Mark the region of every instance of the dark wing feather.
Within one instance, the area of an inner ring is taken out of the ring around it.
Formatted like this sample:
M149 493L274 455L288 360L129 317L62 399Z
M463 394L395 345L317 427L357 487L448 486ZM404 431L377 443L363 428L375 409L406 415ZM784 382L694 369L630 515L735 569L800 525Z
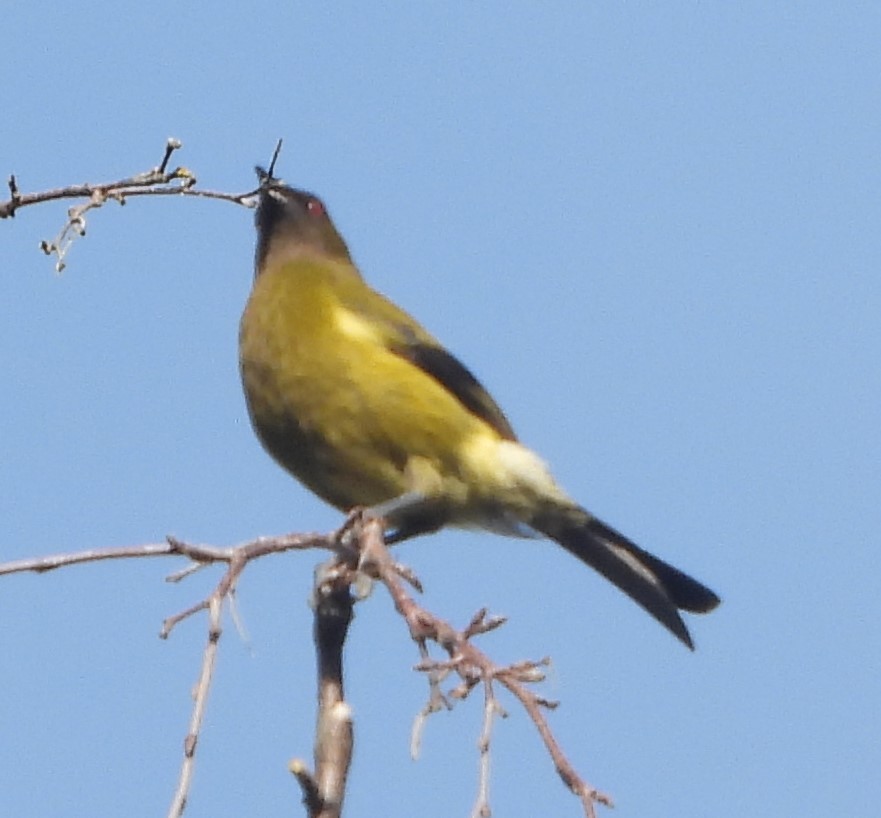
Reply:
M503 439L516 440L516 436L506 416L486 390L470 371L455 357L442 347L416 342L403 345L394 345L392 351L416 366L441 384L445 389L456 397L471 413L480 418L498 432Z
M420 369L438 382L469 411L492 427L503 439L516 440L516 436L507 418L488 392L468 369L407 313L380 293L373 291L376 297L371 299L369 311L364 309L364 304L356 300L343 299L343 306L364 318L373 328L380 332L388 349Z

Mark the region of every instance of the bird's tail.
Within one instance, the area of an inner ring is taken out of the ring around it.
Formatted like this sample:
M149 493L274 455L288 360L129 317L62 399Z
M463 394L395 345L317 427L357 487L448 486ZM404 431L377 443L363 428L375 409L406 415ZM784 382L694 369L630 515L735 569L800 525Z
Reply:
M693 643L679 610L700 613L712 611L721 601L714 592L696 580L642 549L618 532L577 505L567 508L556 507L539 513L529 522L532 527L554 540L579 559L599 572L646 610L692 650Z

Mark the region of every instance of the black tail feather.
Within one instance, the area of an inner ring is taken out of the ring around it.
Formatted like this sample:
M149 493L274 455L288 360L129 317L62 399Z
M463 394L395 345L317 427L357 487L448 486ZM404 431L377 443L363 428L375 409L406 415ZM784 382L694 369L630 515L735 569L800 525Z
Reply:
M582 509L566 509L542 514L531 523L535 528L556 541L579 559L595 569L641 606L692 650L694 646L690 634L678 611L683 610L700 613L712 611L721 601L714 592L693 578L640 548L617 531Z

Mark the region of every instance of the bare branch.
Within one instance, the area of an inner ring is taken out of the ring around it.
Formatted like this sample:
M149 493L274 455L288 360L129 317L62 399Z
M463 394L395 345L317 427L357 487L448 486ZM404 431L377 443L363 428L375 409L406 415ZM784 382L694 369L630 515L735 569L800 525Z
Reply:
M185 618L205 608L209 609L209 623L207 640L198 681L193 694L194 703L189 730L184 742L184 756L177 786L168 814L168 818L180 818L185 809L194 770L194 760L207 703L207 699L215 667L218 642L222 633L222 623L221 618L223 602L233 594L237 580L250 560L266 554L267 541L263 540L249 543L227 550L228 568L209 597L178 615L166 619L160 635L166 639L173 627ZM193 559L199 559L192 554L204 554L203 548L189 546L180 541L169 538L178 553L185 553Z
M320 548L340 552L337 533L329 535L291 533L275 537L263 537L234 546L225 548L186 543L169 536L165 543L153 543L130 546L122 546L51 555L0 563L0 575L27 572L45 572L72 565L106 560L166 556L177 554L188 557L196 563L230 562L237 553L245 554L248 561L260 557L292 550L302 550ZM168 581L175 581L181 578L180 573L170 576ZM194 569L189 566L182 572L189 575Z
M452 704L441 690L441 684L453 670L449 668L439 668L431 658L425 640L416 640L422 661L416 665L416 669L426 672L429 685L429 699L415 718L411 731L410 754L414 760L418 758L420 751L422 734L426 723L429 716L441 710L452 710Z
M472 813L472 818L490 818L491 812L489 801L490 759L490 747L492 728L495 716L501 712L495 698L491 680L487 680L484 685L485 699L482 729L478 744L480 756L480 764L478 794Z
M611 798L595 789L580 777L561 749L549 726L542 710L555 706L525 688L519 680L503 672L495 674L499 680L520 702L534 723L552 759L558 774L569 789L581 799L585 815L589 818L595 818L594 804L599 803L609 807L614 806Z
M282 148L283 141L280 137L277 142L270 162L269 167L267 172L269 177L273 177L276 163L279 156Z
M351 591L354 574L349 564L336 560L317 569L313 598L315 616L314 631L318 671L318 716L314 751L315 763L314 778L318 793L317 812L310 809L309 818L339 818L342 808L348 771L351 763L353 744L353 732L351 711L345 700L343 681L343 648L351 620L354 601Z
M167 814L169 818L180 818L185 809L194 771L195 755L206 708L208 695L215 668L218 643L222 632L221 619L223 600L218 591L219 587L210 597L208 602L209 616L208 638L204 652L198 681L193 694L194 703L188 732L184 742L184 755L177 787Z
M318 785L313 776L302 759L294 759L289 764L289 770L297 779L303 794L303 802L306 806L308 815L311 816L319 812L322 805Z
M184 743L184 756L177 786L167 818L180 818L185 808L193 775L195 755L215 666L218 643L222 633L222 610L224 600L232 600L238 579L249 562L272 553L282 553L293 549L324 548L340 553L339 534L335 533L327 536L292 534L280 537L263 537L225 550L188 544L170 537L168 541L174 552L187 556L196 562L224 561L229 565L212 593L204 600L165 620L160 636L166 639L177 624L199 611L209 609L208 637L203 655L199 679L193 694L194 701L189 730ZM322 805L333 803L341 806L345 783L345 776L351 757L351 720L346 706L345 715L341 713L342 698L341 651L353 604L349 594L351 572L338 573L328 593L328 599L338 606L348 610L341 633L329 638L328 661L333 662L333 649L339 658L337 668L322 667L319 677L322 682L327 678L332 685L334 672L338 677L339 693L320 694L320 698L331 699L323 726L320 720L316 750L317 759L319 745L327 748L326 755L344 744L336 738L343 724L349 724L348 757L342 765L335 759L318 764L317 792ZM315 813L315 818L339 818L339 809L335 812L323 811ZM344 770L337 783L327 771ZM302 786L307 774L301 764L298 776ZM322 623L329 621L330 614L322 609ZM322 727L329 737L321 744ZM179 580L182 572L177 572L171 579ZM316 612L316 629L319 623L319 613Z
M178 552L169 542L127 546L123 546L100 549L91 549L79 552L36 557L0 563L0 575L24 572L33 572L42 573L59 568L83 563L114 559L140 558L155 556L167 556Z
M182 142L174 137L170 137L166 142L165 153L163 159L160 164L156 169L158 173L165 173L169 161L174 151L180 149L182 146Z
M42 572L77 564L112 559L181 555L193 561L191 566L170 576L168 580L177 581L193 573L193 566L219 562L227 563L227 569L209 596L181 612L166 619L159 635L166 639L175 626L185 619L203 610L209 610L208 633L198 680L193 693L193 707L188 731L184 741L184 754L177 786L168 813L168 818L180 818L184 811L193 776L195 756L215 666L218 643L222 632L222 612L224 600L230 599L235 590L237 580L250 561L262 557L294 550L321 548L338 553L348 553L341 547L338 532L330 535L306 534L290 534L277 537L264 537L226 548L186 543L169 536L166 542L85 551L16 561L0 564L0 575L33 571Z
M41 240L40 248L45 254L57 256L56 271L61 272L65 267L65 259L75 238L86 234L86 214L112 200L123 206L128 198L138 196L175 195L217 199L248 207L254 207L257 189L239 194L196 189L197 179L189 169L180 166L168 171L168 163L173 153L182 147L182 142L170 137L166 143L163 157L159 165L146 172L111 182L75 185L35 193L21 194L15 174L9 177L10 200L0 203L0 218L14 217L17 210L29 206L61 199L87 199L85 203L69 208L67 220L58 234L52 241Z
M233 597L238 579L250 561L272 554L311 548L330 550L336 557L317 571L313 595L315 614L315 643L318 660L319 704L315 745L315 773L311 773L300 759L289 764L301 787L309 818L340 818L353 744L352 716L343 689L343 648L357 597L352 592L367 576L380 581L387 589L419 649L420 661L414 668L427 674L430 693L428 702L415 719L410 748L415 757L427 715L451 707L451 700L467 698L479 684L484 688L483 722L478 744L480 754L478 791L472 818L485 818L491 814L489 799L490 744L494 718L506 715L495 695L494 681L502 685L519 701L535 725L562 781L581 801L586 818L595 818L595 803L611 806L611 799L586 783L576 772L553 735L544 713L557 705L526 687L544 680L548 658L499 666L472 644L471 639L502 626L505 618L489 616L485 608L478 611L461 632L415 602L406 589L407 585L421 591L419 580L409 569L394 561L383 540L383 522L355 511L340 530L329 535L297 534L260 538L227 548L188 543L169 537L166 542L85 551L0 563L0 575L27 572L44 572L71 565L110 559L182 555L192 562L167 578L176 582L205 565L222 561L228 567L209 596L165 620L160 636L167 637L180 622L203 610L209 611L207 633L177 787L167 817L180 818L184 812L194 772L194 762L222 632L223 602ZM459 678L459 685L445 695L440 686L453 673ZM448 656L442 661L431 658L428 642L438 644Z
M490 631L503 624L504 618L488 617L485 609L478 611L463 631L457 631L446 622L417 604L406 591L400 578L401 574L383 541L381 520L363 520L361 568L377 577L389 591L396 609L407 623L411 637L419 647L422 660L415 669L429 673L431 696L429 703L417 717L411 747L418 747L418 738L427 715L438 710L433 674L456 672L462 682L449 695L455 699L465 699L479 683L485 686L484 726L481 735L481 771L477 798L472 816L485 816L490 814L488 799L489 742L491 719L495 715L503 713L493 693L492 682L497 680L518 699L537 728L559 775L570 790L580 798L586 818L596 818L595 803L612 806L611 799L588 784L575 770L556 741L542 711L555 705L527 689L525 685L543 680L547 660L522 662L500 667L471 643L470 637ZM450 660L442 662L434 661L427 657L426 641L436 642L448 655Z

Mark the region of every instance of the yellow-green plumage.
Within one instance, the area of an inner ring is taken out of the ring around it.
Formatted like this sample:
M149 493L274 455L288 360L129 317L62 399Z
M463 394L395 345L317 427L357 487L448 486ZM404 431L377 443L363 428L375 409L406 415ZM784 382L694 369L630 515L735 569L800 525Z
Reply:
M276 459L319 496L340 509L377 504L419 487L407 484L407 465L414 453L434 463L443 474L456 474L457 455L449 449L450 434L464 441L487 425L468 411L432 378L389 349L398 340L393 323L369 322L346 303L350 288L360 292L366 286L351 265L304 256L268 267L257 279L241 325L242 371L254 423L263 442ZM389 308L389 318L395 318L394 307L375 293L376 304ZM426 333L420 339L434 343Z
M559 488L541 459L518 441L505 415L473 375L409 315L371 288L362 277L319 199L263 176L257 220L258 236L255 282L240 327L240 364L249 413L260 440L273 457L312 491L339 509L381 505L399 538L426 532L447 524L473 526L514 533L528 529L549 536L612 581L688 645L692 642L678 610L709 611L720 601L707 587L643 550L586 511Z

